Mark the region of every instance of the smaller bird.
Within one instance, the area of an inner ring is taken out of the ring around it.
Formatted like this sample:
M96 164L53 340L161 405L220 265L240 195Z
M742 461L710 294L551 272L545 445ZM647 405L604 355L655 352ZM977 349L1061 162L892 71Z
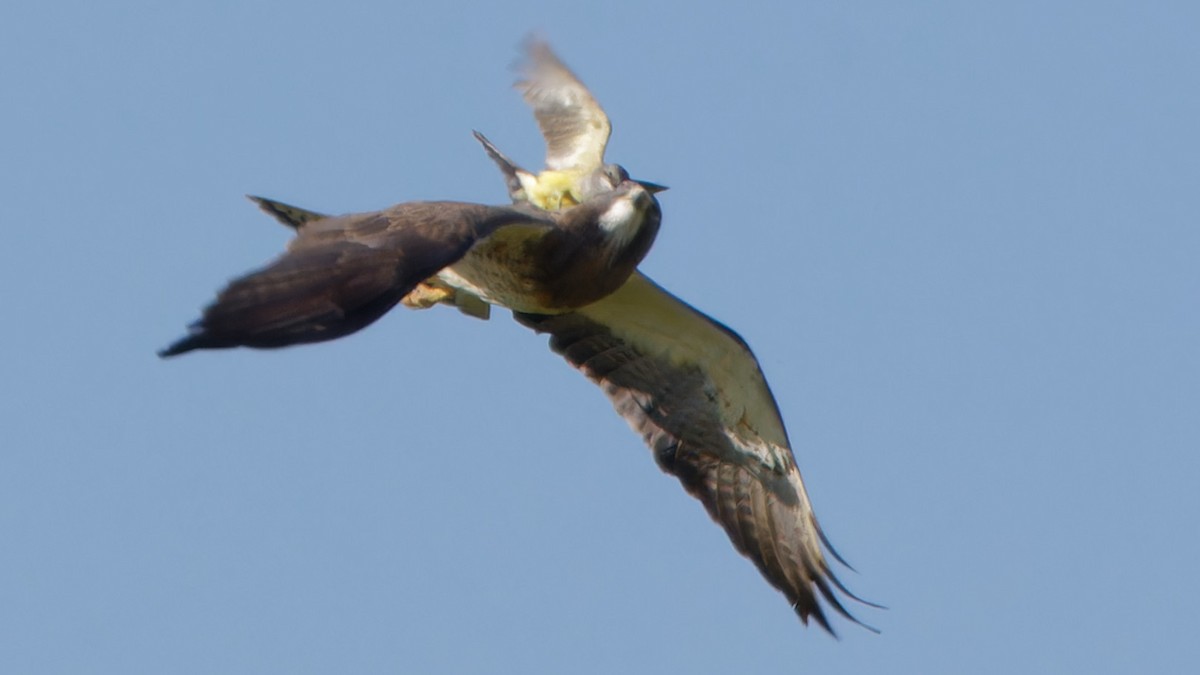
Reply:
M589 91L543 40L529 39L525 46L525 58L520 65L523 78L515 85L532 109L547 146L545 159L546 169L536 174L522 168L503 154L479 131L473 133L504 174L509 194L514 203L529 202L542 209L554 211L581 203L592 196L610 190L629 178L628 172L620 165L604 162L604 154L611 132L611 124L605 112ZM645 181L638 181L657 192L667 188Z

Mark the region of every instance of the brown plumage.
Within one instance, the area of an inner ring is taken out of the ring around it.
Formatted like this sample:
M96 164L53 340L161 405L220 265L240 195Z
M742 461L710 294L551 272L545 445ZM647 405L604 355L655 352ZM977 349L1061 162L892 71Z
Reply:
M493 206L453 202L409 202L378 212L329 217L268 200L254 198L266 211L298 231L284 254L265 267L232 281L179 341L160 352L164 358L193 350L242 346L266 348L329 340L355 332L375 321L428 278L445 277L447 287L508 307L532 311L562 311L600 298L621 285L649 249L659 226L660 210L650 191L629 180L619 187L568 211L550 213L527 205ZM611 236L628 229L627 238Z
M858 622L838 599L837 590L857 600L834 575L822 550L828 546L814 514L792 454L779 411L752 351L738 335L687 305L638 272L614 295L565 315L514 314L518 321L552 337L549 346L603 389L617 411L646 442L662 470L677 477L689 493L701 501L711 517L724 528L736 550L751 559L771 585L783 592L803 622L813 617L824 629L834 632L818 598L849 619Z
M726 532L736 550L750 559L770 584L782 592L803 622L812 619L833 633L824 605L858 623L843 605L842 596L858 599L835 577L826 554L840 561L818 524L795 461L778 408L753 353L737 334L684 303L636 271L658 232L661 213L653 194L662 187L629 180L625 169L602 161L611 126L592 95L542 42L529 42L521 90L533 110L547 144L547 170L535 175L517 166L480 134L475 134L504 175L513 208L444 202L413 202L376 213L331 217L271 200L253 198L264 210L299 233L283 256L263 269L231 282L185 337L161 353L165 357L200 348L273 347L338 338L368 325L420 285L429 292L405 302L421 308L442 301L484 317L490 304L511 308L517 321L550 336L550 347L602 388L618 412L649 445L660 468L676 477Z

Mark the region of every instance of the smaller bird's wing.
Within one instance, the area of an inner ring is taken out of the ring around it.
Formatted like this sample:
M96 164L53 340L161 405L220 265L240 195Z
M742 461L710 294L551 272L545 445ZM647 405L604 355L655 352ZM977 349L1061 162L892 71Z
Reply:
M775 402L753 354L738 335L683 302L637 272L622 288L604 299L570 313L558 315L515 314L517 320L539 332L551 334L550 347L602 388L617 410L650 446L661 469L675 476L725 530L738 551L753 561L767 580L784 594L805 624L810 616L832 633L819 599L856 623L839 600L837 591L853 597L833 574L822 551L828 547L809 502Z
M330 218L331 216L288 204L279 201L252 195L246 195L253 202L263 211L282 224L294 230L299 230L308 223Z
M243 346L266 348L329 340L350 334L372 323L394 306L419 283L460 259L478 240L507 225L520 224L532 227L552 227L549 217L513 208L451 202L410 202L377 212L316 219L298 219L289 211L283 222L297 221L298 232L285 253L266 266L230 282L190 328L189 333L159 354L166 357L197 349Z
M502 173L505 179L506 186L510 199L515 203L528 201L520 176L523 173L530 174L501 152L488 138L478 131L473 131L473 135L481 144L487 153Z
M602 166L605 148L611 132L611 126L607 116L588 90L556 56L545 42L531 38L526 45L526 60L519 66L523 77L516 85L532 108L542 134L547 144L546 167L552 170L591 170Z

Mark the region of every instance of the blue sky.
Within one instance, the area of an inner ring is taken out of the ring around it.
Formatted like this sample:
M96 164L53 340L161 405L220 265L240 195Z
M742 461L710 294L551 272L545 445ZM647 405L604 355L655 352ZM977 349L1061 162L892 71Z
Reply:
M25 673L500 672L1118 673L1194 671L1200 490L1200 234L1196 196L1200 178L1200 10L1190 3L793 3L790 7L720 3L346 3L11 3L0 10L0 280L5 307L0 365L0 670ZM841 623L841 641L804 627L613 412L603 395L546 349L545 342L499 312L486 324L443 309L394 312L366 331L336 343L270 352L235 351L155 358L226 280L273 257L289 234L242 198L256 193L328 212L363 211L417 198L504 202L503 183L469 132L478 128L522 164L539 166L543 147L531 117L510 85L519 40L538 29L592 89L615 122L609 157L640 177L665 184L663 231L642 270L741 333L756 350L783 411L818 514L835 545L859 570L842 576L856 592L891 609L857 611L881 636Z

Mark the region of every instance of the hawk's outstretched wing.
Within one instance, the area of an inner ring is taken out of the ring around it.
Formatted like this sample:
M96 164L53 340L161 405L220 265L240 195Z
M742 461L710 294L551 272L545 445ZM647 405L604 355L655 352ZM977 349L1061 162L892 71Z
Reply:
M517 321L551 336L550 346L601 387L616 409L645 440L663 470L679 478L685 489L702 502L712 518L722 525L737 550L752 560L769 582L783 592L805 624L810 616L832 633L819 599L856 623L839 600L838 592L854 597L834 576L822 549L830 550L812 509L793 456L777 406L753 354L739 336L678 299L637 272L621 289L600 301L562 316L516 314Z
M243 346L274 347L328 340L350 334L372 323L394 306L419 283L462 258L477 241L505 225L514 224L553 226L552 216L511 208L452 202L407 202L379 212L329 217L261 198L254 201L298 232L283 255L265 267L230 282L190 328L188 334L159 354L166 357L197 349Z

